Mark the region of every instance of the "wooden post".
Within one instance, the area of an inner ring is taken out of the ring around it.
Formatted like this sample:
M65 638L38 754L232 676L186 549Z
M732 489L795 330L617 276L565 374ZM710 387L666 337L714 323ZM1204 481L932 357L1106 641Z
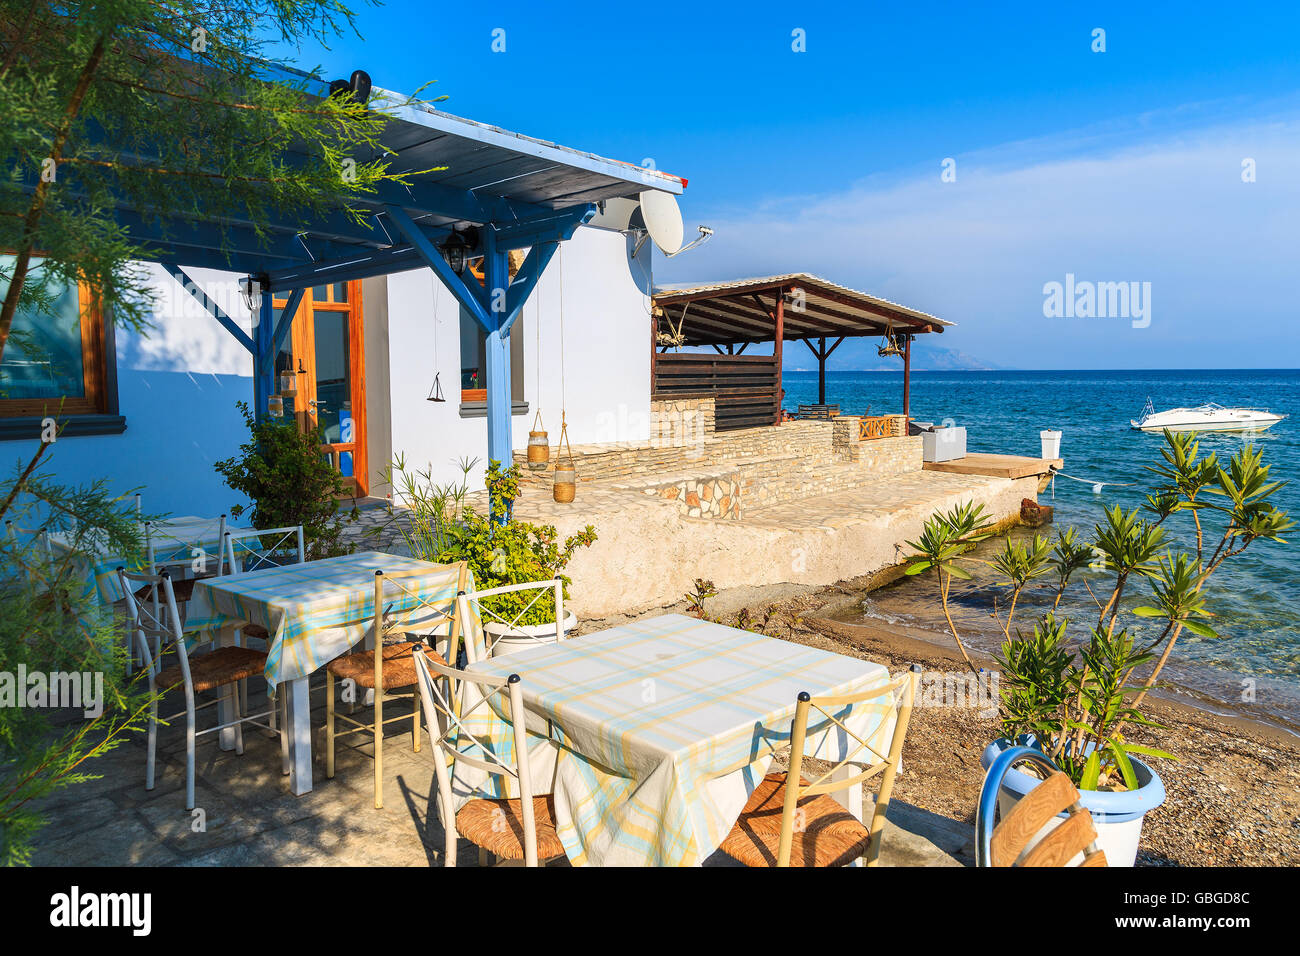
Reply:
M825 380L827 354L826 347L826 339L824 336L819 338L819 347L817 351L817 355L819 364L818 371L819 375L818 382L818 404L826 405L826 378Z
M652 400L656 389L658 343L657 338L659 322L658 316L655 312L655 307L652 298L651 303L651 321L650 325L651 337L650 364L650 391Z
M910 421L910 363L912 336L905 336L904 355L903 411L905 423Z
M774 424L780 424L783 394L782 377L784 318L784 292L783 287L776 290L775 324L775 331L774 350L776 383L774 417Z

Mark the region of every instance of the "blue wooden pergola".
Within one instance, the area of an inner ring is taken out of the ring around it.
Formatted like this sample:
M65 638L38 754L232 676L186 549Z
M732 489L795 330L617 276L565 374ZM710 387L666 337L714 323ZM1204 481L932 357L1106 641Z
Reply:
M182 218L163 208L118 211L119 220L157 253L157 261L252 354L254 365L254 402L258 415L265 415L274 386L274 358L288 335L305 288L428 266L486 333L488 457L501 462L511 461L509 338L512 326L559 245L593 217L606 199L635 197L649 189L681 194L686 180L658 171L593 155L453 116L419 104L395 107L381 142L397 171L442 170L414 176L410 185L384 184L373 195L340 195L338 211L314 217L252 222L229 216ZM241 272L259 282L262 292L259 313L251 337L184 272L190 266ZM483 258L485 282L454 272L440 249L455 231L464 236L471 226L478 242L466 255ZM508 274L508 253L529 250L515 277ZM287 296L288 303L277 323L273 317L272 297ZM365 225L359 225L344 213L344 205L365 210ZM395 98L377 90L371 107L380 108Z

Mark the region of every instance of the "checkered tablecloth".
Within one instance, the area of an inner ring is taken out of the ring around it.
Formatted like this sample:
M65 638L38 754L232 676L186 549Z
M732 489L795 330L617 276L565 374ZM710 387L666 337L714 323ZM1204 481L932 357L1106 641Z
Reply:
M206 562L216 562L222 543L219 539L220 519L194 516L181 516L151 523L148 537L154 547L156 563L163 564L207 558ZM124 599L116 572L120 566L135 571L144 570L146 551L135 557L104 553L101 549L78 559L79 572L87 579L87 591L92 587L101 604L110 605ZM53 548L65 551L71 547L68 537L60 533L52 533L49 538ZM249 530L241 526L227 524L226 530L231 532Z
M189 605L186 630L202 633L245 622L260 625L271 634L265 676L270 686L309 675L361 641L374 623L374 571L385 572L385 614L421 633L446 630L446 617L423 605L454 601L459 589L473 590L472 574L460 565L443 565L376 551L349 555L198 581Z
M698 865L719 847L776 752L787 748L797 694L804 690L815 696L870 690L890 680L885 666L679 615L666 615L469 665L471 671L493 681L519 674L526 708L549 721L553 754L539 738L532 774L536 793L553 791L559 836L574 865ZM887 696L835 713L851 731L885 751L895 714ZM805 754L828 761L842 759L857 746L842 730L812 712ZM508 759L514 759L504 723L492 709L483 706L467 715L466 727ZM482 778L457 768L460 785L503 795Z

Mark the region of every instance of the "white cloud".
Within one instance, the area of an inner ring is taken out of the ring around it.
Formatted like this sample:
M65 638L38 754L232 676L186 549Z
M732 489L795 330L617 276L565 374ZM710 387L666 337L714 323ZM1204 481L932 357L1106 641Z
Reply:
M664 282L796 271L810 271L957 321L943 343L986 358L1026 367L1291 367L1300 359L1300 334L1294 288L1300 258L1300 111L1277 116L1152 132L1152 118L967 155L957 154L957 182L941 183L939 156L932 169L871 177L839 193L765 198L751 210L700 216L717 231L713 242L679 260L659 264L656 279ZM1144 330L1115 319L1044 319L1043 283L1062 280L1067 272L1095 281L1135 281L1152 283L1152 323ZM1242 160L1255 160L1257 182L1242 183Z

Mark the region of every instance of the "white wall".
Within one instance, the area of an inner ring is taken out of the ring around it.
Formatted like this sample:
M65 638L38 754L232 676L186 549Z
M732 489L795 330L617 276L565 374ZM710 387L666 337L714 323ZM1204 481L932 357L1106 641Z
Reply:
M559 440L561 409L566 406L571 443L643 441L649 436L649 244L633 261L630 241L620 233L582 227L552 260L511 333L523 337L523 398L529 403L529 413L512 417L512 444L523 449L538 405L553 444ZM389 276L388 289L393 454L405 453L408 469L430 469L436 482L459 480L459 458L479 458L470 486L481 487L487 447L487 419L459 417L460 352L458 303L429 269L422 269ZM448 401L440 404L426 401L437 369ZM561 343L561 298L563 306L563 349ZM372 406L381 396L367 394ZM540 365L537 357L540 314Z
M156 513L217 515L241 500L212 469L214 461L233 455L246 434L234 402L252 402L252 356L159 266L145 265L157 294L153 312L154 328L143 334L117 329L116 338L119 413L126 418L126 432L116 435L61 437L45 455L49 472L65 483L81 485L103 478L115 494L143 485L144 509ZM237 292L237 275L193 268L187 272L248 332L252 321ZM38 445L35 441L0 443L0 455L27 460Z
M252 357L159 266L146 264L158 292L152 329L146 335L117 331L119 411L128 420L125 434L61 438L48 457L51 472L74 484L105 477L117 493L143 484L147 510L177 514L217 515L241 501L212 469L214 461L233 455L247 435L234 402L252 402ZM634 261L629 240L620 233L584 227L555 255L514 328L523 345L523 396L530 412L513 417L513 447L522 449L539 403L552 444L559 440L561 410L566 404L571 443L642 441L649 436L649 242ZM379 407L389 403L391 435L372 435L371 448L383 448L389 436L393 453L405 453L409 468L431 468L436 482L459 480L458 459L479 458L470 487L481 487L487 447L487 419L459 417L460 348L458 303L428 269L420 269L387 277L388 342L373 334L367 337L368 368L371 348L388 348L390 389L372 380L367 395L371 431L386 428ZM253 322L238 293L238 275L192 268L188 273L248 332ZM439 405L426 401L435 372L435 353L448 401ZM31 456L35 441L0 444L9 461ZM561 347L561 272L563 276L563 351ZM538 314L542 335L538 366ZM372 475L384 466L372 461Z

